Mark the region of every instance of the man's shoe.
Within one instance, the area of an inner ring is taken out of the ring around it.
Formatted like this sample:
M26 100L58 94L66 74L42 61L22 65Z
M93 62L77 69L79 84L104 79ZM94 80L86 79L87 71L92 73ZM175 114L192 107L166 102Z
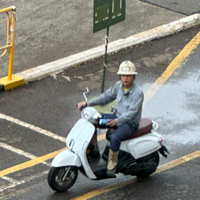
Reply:
M111 178L115 178L116 177L115 172L116 174L116 168L118 161L118 157L119 151L117 151L115 152L110 149L109 152L108 160L107 171L107 176Z

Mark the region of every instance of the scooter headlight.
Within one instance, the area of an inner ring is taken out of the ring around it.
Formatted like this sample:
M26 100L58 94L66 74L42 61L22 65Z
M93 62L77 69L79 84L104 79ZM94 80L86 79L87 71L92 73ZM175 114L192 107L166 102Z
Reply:
M94 124L96 124L98 120L98 118L101 118L101 114L97 111L96 110L95 108L91 107L87 107L83 109L81 113L82 118L83 118L89 121Z
M87 119L90 117L90 113L87 111L89 110L83 109L82 114L81 112L82 118L89 120Z

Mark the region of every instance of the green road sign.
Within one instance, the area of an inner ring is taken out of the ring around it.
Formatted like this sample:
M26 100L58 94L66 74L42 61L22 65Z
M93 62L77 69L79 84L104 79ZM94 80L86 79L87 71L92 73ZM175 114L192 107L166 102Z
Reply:
M97 32L101 30L125 20L125 0L94 0L94 9L93 28L93 32Z

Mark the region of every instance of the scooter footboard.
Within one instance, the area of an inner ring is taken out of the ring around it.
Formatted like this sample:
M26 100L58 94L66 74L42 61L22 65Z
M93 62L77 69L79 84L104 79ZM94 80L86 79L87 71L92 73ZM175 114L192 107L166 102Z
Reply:
M53 160L51 165L54 167L70 166L75 166L80 167L82 165L80 160L78 156L74 153L67 149L65 150L64 150L57 155Z

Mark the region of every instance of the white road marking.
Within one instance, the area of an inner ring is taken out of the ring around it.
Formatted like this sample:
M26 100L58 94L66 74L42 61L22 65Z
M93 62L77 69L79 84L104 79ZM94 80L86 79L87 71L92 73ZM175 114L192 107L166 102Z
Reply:
M0 178L2 178L2 179L10 182L16 184L18 181L15 179L5 176Z
M12 184L6 187L4 186L0 187L0 192L4 191L8 189L13 188L17 186L25 183L35 178L37 178L37 176L33 176L30 178L24 180L20 180L20 181L14 179L6 176L2 176L4 177L0 177L4 180L11 182ZM35 155L28 153L22 150L11 146L4 143L0 142L0 147L1 147L10 151L14 152L18 154L26 157L31 159L38 158ZM40 163L48 166L52 166L50 164L46 162L45 162ZM42 175L44 174L43 172Z
M33 155L22 150L11 146L4 143L0 142L0 147L4 147L3 148L11 151L16 153L20 155L22 155L28 158L33 159L37 157Z
M4 187L5 186L1 187L0 188L0 192L2 192L15 187L26 183L36 178L38 178L44 175L48 174L48 171L47 171L40 173L36 175L29 177L23 180L17 181L12 184L8 185L10 186Z
M8 121L12 122L19 125L30 129L46 136L50 137L54 139L59 140L62 142L66 142L66 138L62 137L51 132L35 126L33 125L22 121L6 115L5 114L1 114L0 112L0 119L4 119Z
M60 140L61 142L65 142L65 138L57 135L53 133L43 129L22 121L6 115L0 113L0 119L3 119L12 122L16 124L30 129L39 133L57 140ZM4 180L5 180L11 183L10 185L6 187L4 186L0 187L0 192L2 192L8 189L13 188L17 186L25 183L36 178L48 173L48 171L44 172L39 175L36 175L31 177L24 180L20 180L20 181L14 179L7 176L4 176L0 178ZM34 155L17 148L16 148L5 143L0 142L0 147L1 147L8 150L31 159L37 158L38 157ZM44 165L50 166L50 164L46 162L42 162L41 164L46 164Z
M10 151L14 152L18 154L26 157L32 159L36 158L38 157L34 155L26 152L20 149L16 148L4 143L0 142L0 147L1 147ZM42 164L46 164L44 165L50 166L50 164L46 162L42 162Z

